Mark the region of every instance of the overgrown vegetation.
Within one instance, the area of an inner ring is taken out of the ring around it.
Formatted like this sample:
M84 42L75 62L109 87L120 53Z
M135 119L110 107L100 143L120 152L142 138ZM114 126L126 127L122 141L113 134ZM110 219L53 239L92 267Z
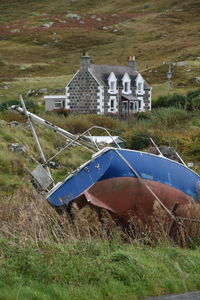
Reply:
M27 299L91 299L98 300L109 299L122 300L143 298L147 296L175 293L200 289L199 231L198 223L185 222L183 226L176 226L172 241L169 237L170 220L160 208L155 209L154 216L145 224L135 217L130 220L129 235L110 216L106 211L96 212L89 205L80 211L74 205L73 210L75 216L73 222L66 214L58 215L42 196L37 194L30 181L30 171L34 169L36 160L40 159L29 128L24 117L4 109L11 105L18 103L18 95L23 93L28 109L55 124L75 134L81 133L93 125L103 126L112 130L112 134L122 136L127 142L127 146L135 149L146 150L150 147L149 138L152 137L159 146L168 145L176 148L186 162L193 161L195 171L200 172L200 145L199 90L192 91L200 85L195 80L200 71L199 50L199 23L198 0L188 0L187 3L169 0L164 3L154 0L150 3L128 0L122 1L72 1L60 0L56 3L50 0L34 1L3 0L0 4L1 55L0 60L0 246L0 300ZM145 79L153 86L153 96L156 100L153 112L136 114L124 122L103 116L89 115L80 117L76 115L44 113L43 92L38 92L43 88L47 89L48 94L60 93L78 67L80 53L86 47L95 63L125 65L129 55L135 55ZM60 181L69 173L89 158L90 154L75 147L63 153L59 158L60 168L52 170L56 180ZM46 129L38 127L36 128L48 159L64 145L65 141ZM197 205L184 207L184 214L199 219L199 209ZM169 93L167 82L168 61L174 62L172 69L172 86ZM17 152L12 151L12 144L18 144L25 150ZM72 20L66 16L71 13L76 14L81 18Z
M178 94L169 95L167 96L163 96L159 97L155 103L153 104L154 108L163 107L172 107L181 108L190 111L200 110L200 89L196 89L196 90L188 92L186 96Z
M73 210L74 216L73 223L67 214L58 215L42 197L30 192L26 187L15 191L14 197L3 197L2 206L0 212L0 295L1 299L39 299L78 299L85 300L91 297L98 300L109 299L138 299L150 296L196 290L200 288L199 261L199 226L193 223L185 224L187 227L179 227L174 241L182 246L186 246L191 249L182 249L170 242L167 232L171 221L162 209L156 209L154 215L148 223L144 224L137 218L131 218L129 228L129 235L125 234L123 228L116 224L107 212L101 210L101 217L90 205L80 211L74 205ZM199 213L195 206L189 207L195 213L194 217L199 217Z
M153 216L144 224L136 217L131 218L129 225L129 233L112 219L106 210L97 211L88 206L79 211L75 205L73 209L73 222L66 214L58 215L42 196L37 194L30 182L29 172L35 168L35 159L40 160L31 133L24 117L13 112L4 110L0 114L0 206L0 299L7 299L64 299L116 299L116 294L119 299L136 299L148 296L182 292L192 290L199 289L199 228L198 223L184 222L183 226L175 226L173 234L169 238L170 219L163 210L157 207ZM104 116L85 115L80 118L76 115L65 116L53 113L39 113L45 119L76 134L80 133L94 125L105 126L126 139L128 146L145 150L150 146L148 137L153 137L158 145L167 145L170 137L170 146L176 146L184 158L195 163L194 170L199 171L200 144L199 115L198 111L188 111L174 107L154 109L151 113L136 114L125 121L121 121ZM61 155L59 159L60 168L52 170L54 176L57 181L64 179L66 175L91 157L89 153L80 151L76 146ZM47 157L51 157L57 150L65 144L64 140L48 130L36 125L36 128ZM184 208L184 215L199 219L198 203ZM10 146L13 142L25 147L25 152L12 152ZM181 249L177 246L185 247L192 250ZM19 122L13 124L14 119Z

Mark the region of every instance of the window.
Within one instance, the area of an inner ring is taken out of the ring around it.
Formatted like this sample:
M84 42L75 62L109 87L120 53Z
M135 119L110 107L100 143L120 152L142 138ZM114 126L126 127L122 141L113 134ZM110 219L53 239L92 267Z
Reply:
M129 102L125 101L123 103L123 112L127 112L128 110L128 103Z
M63 106L62 100L57 99L55 100L54 101L54 108L57 109L64 107Z
M116 96L111 96L108 103L108 112L110 112L117 113L118 111L117 105L117 101Z
M142 89L142 83L140 81L138 84L138 91L141 91Z
M110 87L111 91L114 91L115 89L115 82L113 81L110 82Z
M110 102L110 106L112 112L114 109L114 99L111 99Z
M130 111L133 111L134 109L134 102L131 101L130 104Z
M127 92L128 92L128 86L129 88L128 82L125 82L124 85L124 91Z

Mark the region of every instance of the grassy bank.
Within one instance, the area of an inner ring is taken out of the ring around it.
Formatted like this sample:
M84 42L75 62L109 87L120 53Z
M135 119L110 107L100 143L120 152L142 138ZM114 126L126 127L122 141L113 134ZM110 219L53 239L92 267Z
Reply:
M35 244L26 243L22 244L13 240L0 239L0 300L29 299L55 299L59 300L72 299L83 300L92 299L97 300L104 299L115 300L140 299L148 296L182 292L200 289L200 254L199 249L193 250L186 250L164 245L153 248L145 246L130 244L124 244L117 241L107 242L109 241L87 240L81 241L75 240L71 240L66 244L52 243L45 241Z

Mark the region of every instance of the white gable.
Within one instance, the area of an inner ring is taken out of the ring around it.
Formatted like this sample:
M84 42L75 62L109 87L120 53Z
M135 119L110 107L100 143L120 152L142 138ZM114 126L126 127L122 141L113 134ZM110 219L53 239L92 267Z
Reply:
M140 82L143 83L144 83L144 80L141 74L139 72L136 78L136 84Z
M129 73L125 73L122 79L123 82L130 82L131 80L128 74Z
M108 80L109 82L114 81L118 80L117 79L114 73L115 72L111 72L108 78Z

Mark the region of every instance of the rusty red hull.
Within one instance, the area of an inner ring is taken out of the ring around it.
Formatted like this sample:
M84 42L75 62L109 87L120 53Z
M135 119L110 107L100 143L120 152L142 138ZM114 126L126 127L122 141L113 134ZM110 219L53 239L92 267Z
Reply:
M172 209L175 203L182 205L193 199L181 191L174 188L161 183L146 180L143 182L135 178L125 177L122 178L113 178L98 182L88 190L84 192L86 199L92 204L98 207L105 208L119 217L123 219L127 219L131 215L139 214L142 213L147 216L151 214L153 210L154 205L159 204L144 183L145 182L156 194L162 202L168 209Z

